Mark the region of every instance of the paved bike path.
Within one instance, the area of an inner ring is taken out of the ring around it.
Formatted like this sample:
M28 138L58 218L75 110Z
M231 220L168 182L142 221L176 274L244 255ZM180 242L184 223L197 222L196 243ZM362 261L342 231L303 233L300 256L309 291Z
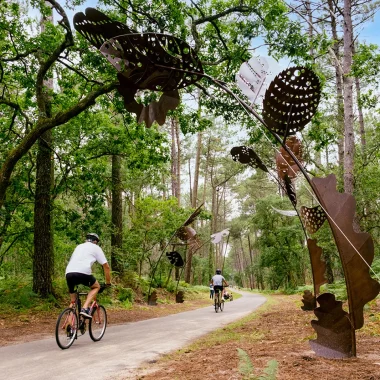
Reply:
M0 379L15 380L47 380L73 378L79 378L97 380L127 375L145 363L157 359L161 355L180 348L197 338L207 333L239 319L252 312L266 301L265 297L256 294L242 293L244 296L232 302L226 302L224 311L215 313L213 306L153 319L113 326L108 326L103 339L99 342L92 342L88 333L76 340L69 349L61 350L57 345L54 338L9 346L0 348Z

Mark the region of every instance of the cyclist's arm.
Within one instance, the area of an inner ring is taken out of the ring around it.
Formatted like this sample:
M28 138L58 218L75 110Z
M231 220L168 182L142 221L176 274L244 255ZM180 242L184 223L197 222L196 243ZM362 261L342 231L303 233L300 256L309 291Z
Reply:
M223 279L223 284L224 282L226 288L227 287L229 286L225 279Z
M108 263L106 263L102 265L103 267L105 278L106 284L109 285L111 284L111 274L110 267Z

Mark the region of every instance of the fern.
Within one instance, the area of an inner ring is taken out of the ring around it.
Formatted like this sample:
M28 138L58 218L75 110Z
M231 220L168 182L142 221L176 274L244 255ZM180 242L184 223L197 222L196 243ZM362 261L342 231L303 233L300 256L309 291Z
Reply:
M238 367L240 374L244 376L244 378L249 378L252 373L253 373L254 369L254 367L248 354L243 350L239 348L237 348L239 360L239 365Z
M267 367L264 369L264 373L258 377L255 377L253 373L255 369L249 356L243 349L237 348L239 360L239 364L238 369L240 373L243 377L243 379L262 380L276 380L276 376L278 367L278 363L276 360L272 360L267 363Z
M276 380L276 376L278 367L278 362L275 360L270 360L267 364L267 366L264 371L264 374L266 375L262 375L257 379L260 380Z

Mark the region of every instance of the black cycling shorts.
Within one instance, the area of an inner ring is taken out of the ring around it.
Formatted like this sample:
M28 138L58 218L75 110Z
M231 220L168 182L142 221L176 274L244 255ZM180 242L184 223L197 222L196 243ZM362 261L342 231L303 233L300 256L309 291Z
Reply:
M223 291L223 286L221 285L215 285L214 287L215 293L219 292L220 291L218 290Z
M83 273L72 272L66 274L66 280L69 290L70 294L75 292L75 286L82 284L83 285L90 287L96 282L96 278L92 275L83 274Z

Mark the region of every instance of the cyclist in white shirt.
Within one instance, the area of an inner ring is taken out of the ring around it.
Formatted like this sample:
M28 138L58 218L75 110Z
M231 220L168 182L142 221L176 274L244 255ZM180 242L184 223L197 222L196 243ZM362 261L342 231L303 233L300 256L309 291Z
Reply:
M106 283L109 287L111 284L111 280L110 267L102 249L97 245L99 242L99 236L94 233L88 233L86 236L86 242L77 246L74 251L66 268L66 280L70 293L71 303L74 304L76 299L75 286L80 284L85 285L91 288L80 312L80 314L87 318L91 318L89 306L92 301L96 296L100 288L100 284L92 274L92 270L91 268L94 262L97 262L103 266Z
M216 273L212 278L211 281L212 285L213 283L215 294L217 294L217 292L221 291L222 298L223 300L224 290L224 286L227 287L228 285L228 284L225 279L221 274L221 270L217 268Z

